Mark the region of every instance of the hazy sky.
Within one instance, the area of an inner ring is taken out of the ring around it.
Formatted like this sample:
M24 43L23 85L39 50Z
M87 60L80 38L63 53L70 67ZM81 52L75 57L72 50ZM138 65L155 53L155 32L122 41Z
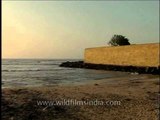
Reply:
M5 58L83 58L84 49L90 47L105 46L110 39L114 34L120 34L125 36L130 39L130 43L135 44L148 43L159 42L159 1L115 1L117 2L109 1L60 1L62 2L54 1L12 1L3 1L2 4L2 57Z

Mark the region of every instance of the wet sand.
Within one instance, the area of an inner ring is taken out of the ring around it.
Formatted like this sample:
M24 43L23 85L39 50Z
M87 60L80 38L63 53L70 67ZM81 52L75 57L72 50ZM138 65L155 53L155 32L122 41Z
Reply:
M145 74L137 75L130 75L123 77L106 79L98 80L88 83L84 85L67 85L43 87L18 88L2 88L2 119L5 120L158 120L159 106L158 102L159 88L159 76L153 75L143 75ZM113 101L120 101L121 105L61 105L57 106L53 105L54 106L42 105L37 105L37 101L49 101L62 100L64 99L69 100L86 101L90 100Z

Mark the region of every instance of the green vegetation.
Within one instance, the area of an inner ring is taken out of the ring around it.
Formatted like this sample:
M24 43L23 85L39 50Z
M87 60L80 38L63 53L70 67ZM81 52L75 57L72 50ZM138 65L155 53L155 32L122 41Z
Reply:
M124 37L126 36L118 35L114 35L108 43L108 45L113 46L119 46L126 45L130 45L128 38Z

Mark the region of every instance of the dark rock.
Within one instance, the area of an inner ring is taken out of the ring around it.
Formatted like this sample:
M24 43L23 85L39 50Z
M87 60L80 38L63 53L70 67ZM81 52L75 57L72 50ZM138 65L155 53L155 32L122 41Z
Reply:
M83 61L70 62L68 61L66 62L65 62L61 64L60 63L60 67L65 67L78 68L84 68L84 64Z
M65 62L61 64L60 63L60 67L64 67L79 68L93 69L100 70L108 70L117 71L128 72L139 74L155 74L155 75L160 73L160 67L145 67L131 66L127 66L113 65L109 65L95 64L85 63L82 61L71 62L67 61L68 62Z
M96 83L93 85L97 86L100 85Z

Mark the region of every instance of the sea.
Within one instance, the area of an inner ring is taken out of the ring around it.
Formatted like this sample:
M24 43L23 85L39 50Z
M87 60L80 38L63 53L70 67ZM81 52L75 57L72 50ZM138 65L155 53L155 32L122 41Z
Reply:
M2 88L21 87L35 87L44 86L63 85L70 85L85 84L89 82L98 80L103 79L117 77L122 77L126 75L127 73L99 70L88 69L76 68L59 67L59 66L62 62L71 61L80 61L76 59L2 59L2 79L1 84L2 82Z

